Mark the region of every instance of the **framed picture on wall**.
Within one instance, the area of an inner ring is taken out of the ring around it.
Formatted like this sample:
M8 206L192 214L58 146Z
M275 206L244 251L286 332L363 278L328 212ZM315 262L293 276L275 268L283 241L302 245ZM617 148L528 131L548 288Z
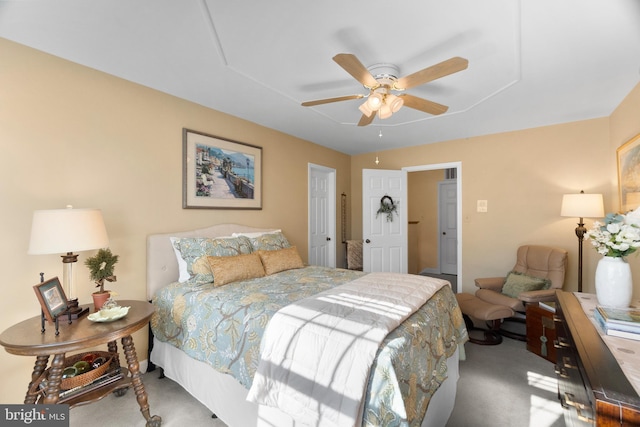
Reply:
M33 286L37 297L40 303L43 312L46 318L50 322L54 322L54 319L60 314L66 311L67 307L67 299L58 277L55 277L46 281Z
M620 205L620 212L625 213L640 206L640 134L625 143L617 149L617 159L618 185Z
M252 145L222 138L183 128L183 208L238 209L262 209L261 181L262 171L262 148Z

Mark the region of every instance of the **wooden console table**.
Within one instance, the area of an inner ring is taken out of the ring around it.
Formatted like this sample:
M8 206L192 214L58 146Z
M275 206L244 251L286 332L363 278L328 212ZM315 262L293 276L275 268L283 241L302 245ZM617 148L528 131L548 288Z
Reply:
M556 371L558 378L558 395L562 405L566 409L565 418L567 426L594 426L603 427L640 425L640 398L620 367L617 361L584 311L580 303L572 293L556 291L557 305L555 318L557 339L556 345L557 355Z
M66 402L72 407L97 401L112 392L125 390L133 386L140 409L147 422L147 427L159 427L162 419L156 415L151 416L148 403L148 398L141 377L138 360L131 334L147 325L155 309L152 304L144 301L123 300L118 302L122 306L131 306L130 310L124 318L109 323L94 323L85 316L68 324L65 318L61 318L59 324L59 335L55 336L55 326L50 323L45 323L46 331L41 333L41 317L36 316L10 327L0 335L0 343L8 353L25 356L36 356L36 360L24 403L29 404L54 404L58 401L66 353L100 345L107 344L109 352L117 353L117 339L121 340L128 368L131 375L97 390L79 396ZM35 392L37 385L46 369L51 356L53 356L49 373L45 395Z

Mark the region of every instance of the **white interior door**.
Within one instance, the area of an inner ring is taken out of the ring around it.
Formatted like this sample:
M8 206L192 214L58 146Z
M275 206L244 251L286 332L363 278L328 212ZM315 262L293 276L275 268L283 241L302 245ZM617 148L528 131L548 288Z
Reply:
M439 203L439 221L440 243L439 256L440 254L440 269L443 274L457 275L457 184L455 180L450 180L439 183L438 191Z
M395 170L363 169L363 271L368 272L392 272L407 273L408 269L407 249L408 245L407 175L406 171ZM389 196L397 206L397 215L393 215L393 219L390 222L384 214L377 215L383 196Z
M309 186L309 213L308 238L309 246L308 250L309 258L309 264L330 267L336 267L336 251L335 238L336 210L335 169L309 164L308 182Z

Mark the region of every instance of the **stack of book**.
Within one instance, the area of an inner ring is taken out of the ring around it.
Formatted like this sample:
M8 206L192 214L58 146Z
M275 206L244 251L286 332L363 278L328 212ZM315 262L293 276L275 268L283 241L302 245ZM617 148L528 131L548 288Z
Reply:
M602 329L604 333L608 335L626 338L636 340L640 340L640 309L632 308L614 308L602 306L596 306L594 313L594 318Z

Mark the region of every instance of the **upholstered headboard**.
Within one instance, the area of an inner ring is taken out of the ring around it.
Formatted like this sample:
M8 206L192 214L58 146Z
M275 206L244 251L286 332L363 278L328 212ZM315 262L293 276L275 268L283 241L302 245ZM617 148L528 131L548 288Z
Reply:
M212 237L210 238L229 236L233 233L270 231L274 230L273 228L267 229L262 229L243 225L233 224L219 224L210 227L188 231L169 233L149 235L147 239L147 298L151 301L157 290L169 284L178 280L179 275L177 262L174 250L169 237Z

